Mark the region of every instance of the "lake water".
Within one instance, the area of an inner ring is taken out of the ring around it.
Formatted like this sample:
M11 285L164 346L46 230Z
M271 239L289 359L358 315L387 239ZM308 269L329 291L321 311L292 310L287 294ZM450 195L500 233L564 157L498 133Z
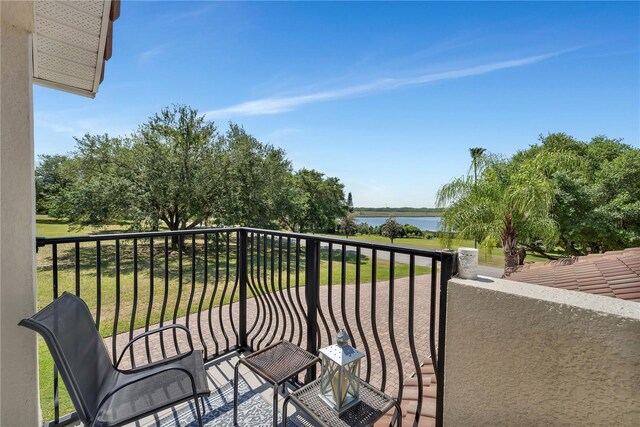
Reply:
M424 231L440 231L440 223L441 217L437 216L431 217L395 217L396 221L401 224L410 224L415 226ZM356 223L366 223L372 226L380 226L388 219L385 217L356 217L355 219Z

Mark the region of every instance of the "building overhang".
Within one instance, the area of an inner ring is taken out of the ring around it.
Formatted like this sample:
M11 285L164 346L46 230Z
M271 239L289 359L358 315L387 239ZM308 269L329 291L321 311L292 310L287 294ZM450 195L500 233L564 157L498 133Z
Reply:
M112 55L113 23L120 15L120 0L65 0L61 1L37 0L34 3L34 15L35 31L33 35L33 82L40 85L93 98L96 94L104 77L105 63Z

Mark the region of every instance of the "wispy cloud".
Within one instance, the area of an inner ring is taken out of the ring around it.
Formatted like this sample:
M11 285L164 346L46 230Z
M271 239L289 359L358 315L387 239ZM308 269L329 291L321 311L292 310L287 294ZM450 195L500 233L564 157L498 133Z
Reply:
M485 74L500 70L531 65L562 54L575 49L571 49L539 55L465 68L405 78L388 78L376 80L368 83L341 88L293 96L263 98L234 105L224 108L212 110L205 113L208 118L227 118L235 116L265 115L282 113L293 110L297 107L312 103L337 99L354 96L361 96L371 93L392 90L407 86L424 84L438 81L455 79Z
M187 20L191 20L194 18L204 16L211 12L216 5L214 4L209 4L205 6L190 9L186 9L180 13L172 13L167 15L163 15L157 20L164 24Z
M70 117L66 113L62 113L49 111L36 111L34 123L36 127L47 130L65 137L82 137L85 133L96 134L100 134L107 133L112 136L126 136L132 133L135 128L127 123L122 122L113 117L84 117L80 118L77 113Z
M286 137L300 132L300 129L294 128L281 128L283 129L278 129L273 131L266 135L266 139L271 141L272 140L278 140Z
M41 126L49 128L55 132L60 133L71 135L75 135L80 133L80 130L78 128L70 126L52 122L40 120L37 124Z
M161 44L138 54L137 58L139 64L145 63L151 60L159 55L165 51L166 44Z

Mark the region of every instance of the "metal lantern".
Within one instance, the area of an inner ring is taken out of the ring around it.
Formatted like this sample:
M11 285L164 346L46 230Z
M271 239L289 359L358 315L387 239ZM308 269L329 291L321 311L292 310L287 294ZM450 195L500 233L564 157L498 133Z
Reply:
M336 412L340 414L359 402L360 380L359 380L361 360L365 355L348 344L350 338L344 330L337 331L337 343L319 350L321 361L320 392L320 397Z

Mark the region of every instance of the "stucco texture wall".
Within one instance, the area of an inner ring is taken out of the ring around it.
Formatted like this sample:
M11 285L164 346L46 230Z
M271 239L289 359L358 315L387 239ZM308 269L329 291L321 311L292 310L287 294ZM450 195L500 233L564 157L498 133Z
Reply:
M493 425L597 425L640 426L640 304L611 298L496 279L481 278L477 281L456 279L449 282L447 314L445 381L445 426Z
M32 54L33 6L30 1L13 2L0 0L0 390L0 425L12 427L40 426L39 409L37 359L37 341L34 333L18 326L20 319L33 315L36 309L35 260L35 223L32 80Z

